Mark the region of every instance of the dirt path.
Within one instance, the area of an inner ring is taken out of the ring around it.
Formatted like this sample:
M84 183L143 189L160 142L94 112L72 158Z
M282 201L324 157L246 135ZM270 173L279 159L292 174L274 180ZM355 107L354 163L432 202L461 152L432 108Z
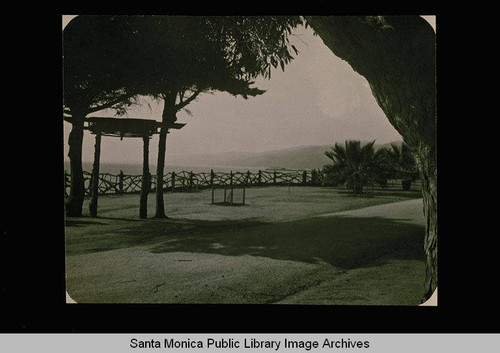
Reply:
M275 223L247 222L240 224L232 222L232 228L214 221L170 221L159 223L154 220L138 221L118 219L72 219L67 260L67 289L72 299L81 303L253 303L417 305L421 297L424 269L422 252L424 223L421 198L342 212L328 212L321 215L298 217L289 221Z

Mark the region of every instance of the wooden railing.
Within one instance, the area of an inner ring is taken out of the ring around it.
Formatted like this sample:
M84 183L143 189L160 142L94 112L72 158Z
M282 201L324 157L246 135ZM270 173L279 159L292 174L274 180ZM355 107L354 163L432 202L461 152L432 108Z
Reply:
M287 186L300 185L304 186L321 185L320 174L315 170L306 170L302 171L294 170L260 170L257 172L216 172L212 171L208 172L194 173L191 171L171 172L164 175L163 182L163 189L166 191L195 191L210 188L217 188L227 186L246 186L244 187L257 186L282 185ZM141 191L142 175L127 175L122 172L119 174L99 173L98 194L102 195L107 194L116 194L137 193ZM85 195L90 196L91 173L84 171L84 179ZM69 196L69 191L71 184L71 177L65 170L65 194ZM155 191L157 181L154 175L150 179L150 191Z

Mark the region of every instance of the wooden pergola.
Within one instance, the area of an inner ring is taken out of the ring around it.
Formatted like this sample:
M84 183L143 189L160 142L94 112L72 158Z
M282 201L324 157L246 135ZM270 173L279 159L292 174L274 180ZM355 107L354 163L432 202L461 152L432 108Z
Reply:
M147 218L147 199L149 191L150 182L149 163L149 140L152 135L160 132L161 127L167 127L167 132L171 129L181 129L186 124L178 123L165 124L154 120L132 118L118 118L96 117L85 118L84 128L96 136L95 141L94 159L92 171L91 196L89 207L91 217L97 217L98 192L101 136L119 137L120 139L127 138L143 138L143 171L140 200L140 205L139 218Z

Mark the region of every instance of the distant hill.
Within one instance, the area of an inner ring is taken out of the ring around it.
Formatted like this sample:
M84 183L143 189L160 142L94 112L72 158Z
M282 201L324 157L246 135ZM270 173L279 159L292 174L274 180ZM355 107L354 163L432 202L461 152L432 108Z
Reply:
M323 153L331 148L332 145L322 145L320 146L303 146L265 152L255 153L248 152L244 153L232 152L213 154L187 155L170 155L167 153L167 164L183 165L223 167L229 166L234 167L260 168L264 169L271 168L282 169L280 168L293 169L314 169L321 168L332 161ZM390 143L375 145L375 148L390 148ZM401 144L400 141L395 143Z

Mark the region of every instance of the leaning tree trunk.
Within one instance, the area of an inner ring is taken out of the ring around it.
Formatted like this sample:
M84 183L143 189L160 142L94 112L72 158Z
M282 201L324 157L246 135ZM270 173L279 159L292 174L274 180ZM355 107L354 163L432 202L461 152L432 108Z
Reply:
M156 207L155 218L167 218L165 211L163 193L165 157L166 155L166 141L168 132L168 128L166 126L162 125L159 135L158 153L156 177L157 178L156 187ZM162 123L167 124L172 123L176 121L176 116L175 103L176 95L175 93L169 94L164 97L164 107L162 115Z
M405 142L410 148L415 158L422 182L423 206L426 223L424 250L426 258L426 272L424 300L430 297L437 286L437 180L435 62L435 32L425 20L418 16L307 16L307 21L333 53L350 64L352 68L366 78L377 101L391 123L402 136Z
M161 127L159 135L158 154L156 176L156 205L155 218L167 218L165 214L163 193L164 175L164 169L166 150L166 141L168 129L164 127Z
M72 128L68 140L69 149L68 156L70 160L70 170L71 176L70 193L65 205L66 209L66 216L81 217L84 199L84 183L82 163L82 150L84 131L84 122L85 114L73 114L71 122Z

